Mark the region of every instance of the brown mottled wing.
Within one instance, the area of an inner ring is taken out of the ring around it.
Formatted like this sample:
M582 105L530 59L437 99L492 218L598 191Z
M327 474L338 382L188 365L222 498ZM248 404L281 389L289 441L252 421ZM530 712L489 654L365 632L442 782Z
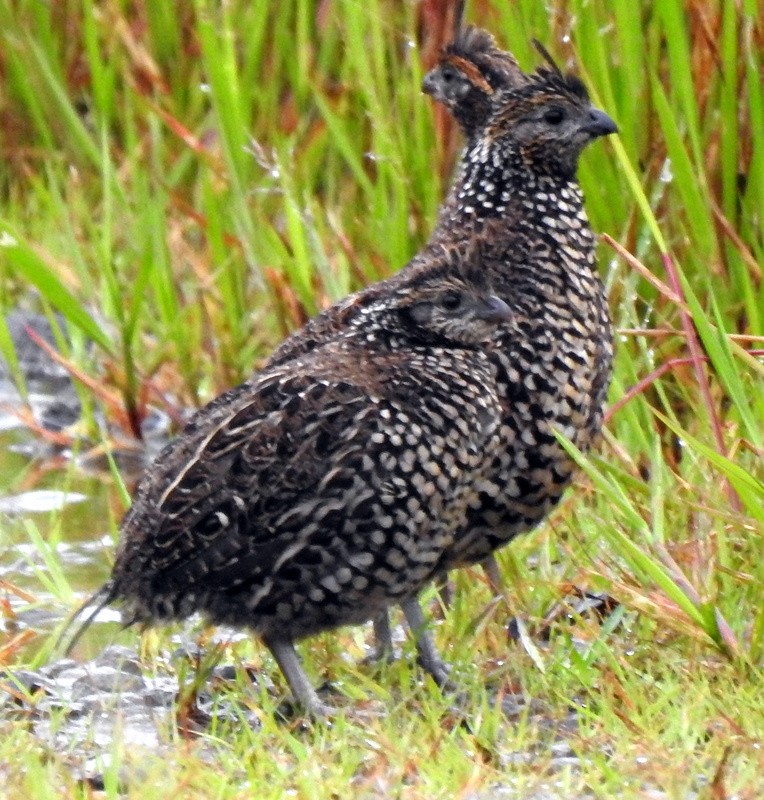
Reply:
M133 504L122 524L122 540L116 570L122 560L132 573L140 563L143 574L170 571L179 565L192 570L194 561L205 560L212 569L244 546L263 548L263 564L267 567L269 549L280 546L270 524L273 512L298 503L324 475L327 463L342 446L352 418L368 401L368 392L349 381L325 381L320 366L311 372L292 368L276 369L225 394L197 413L181 436L168 445L141 482Z
M446 393L438 400L440 413L432 415L432 375L425 392L408 353L378 354L369 367L356 352L342 353L341 347L323 346L319 358L309 356L273 370L218 399L193 419L184 435L162 453L141 486L133 506L125 520L113 578L124 586L146 586L150 594L203 597L204 593L262 586L288 562L307 575L318 558L342 559L343 547L360 548L358 525L367 526L366 516L378 502L379 492L388 492L387 503L407 517L410 487L407 482L384 485L404 458L406 425L418 433L407 454L414 459L431 440L448 435L448 446L457 457L479 458L483 424L491 433L496 425L492 414L465 424L463 434L446 423L463 411ZM430 495L425 511L427 519L435 521L464 477L458 471ZM389 436L390 421L398 409L404 409L407 423L399 422L400 433ZM446 374L439 376L444 385L454 379Z

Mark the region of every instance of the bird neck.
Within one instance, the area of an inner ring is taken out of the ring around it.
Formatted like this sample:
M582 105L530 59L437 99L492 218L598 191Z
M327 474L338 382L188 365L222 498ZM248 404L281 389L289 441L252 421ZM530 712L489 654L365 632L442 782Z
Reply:
M563 212L568 215L583 213L583 198L576 177L553 171L546 172L524 160L519 151L505 142L492 142L478 138L469 142L463 154L455 181L441 211L438 226L463 227L472 232L477 232L486 220L505 219L510 226L520 216L527 216L529 212Z
M463 156L458 176L443 208L426 250L434 254L442 245L452 246L461 242L476 242L489 279L496 289L503 285L505 291L531 292L542 305L562 287L587 293L599 291L594 249L595 242L583 204L583 196L576 178L555 172L543 172L526 163L520 154L505 146L500 148L478 141L468 146Z

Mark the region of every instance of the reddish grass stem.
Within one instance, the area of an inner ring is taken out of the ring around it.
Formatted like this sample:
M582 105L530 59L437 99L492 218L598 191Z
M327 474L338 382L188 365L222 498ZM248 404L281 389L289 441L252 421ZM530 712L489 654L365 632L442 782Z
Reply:
M679 275L672 258L668 252L662 252L661 257L674 293L681 299L682 304L678 306L682 326L685 331L687 343L701 396L710 420L717 450L723 457L728 458L729 454L724 439L721 423L712 399L709 381L703 363L708 359L701 353L701 345L694 322L690 313L685 309L685 299ZM735 511L741 511L742 507L739 497L729 481L725 479L728 496Z

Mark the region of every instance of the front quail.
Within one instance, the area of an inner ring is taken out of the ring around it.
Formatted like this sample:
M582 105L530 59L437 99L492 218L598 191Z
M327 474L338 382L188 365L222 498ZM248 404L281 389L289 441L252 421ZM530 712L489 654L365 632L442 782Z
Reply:
M471 256L463 250L441 249L440 258L377 291L358 296L342 335L287 364L271 367L202 408L158 457L141 481L124 521L112 576L95 599L124 606L126 623L168 621L201 612L213 623L245 626L259 636L273 654L298 702L313 716L328 713L303 672L293 642L323 630L367 621L394 603L402 603L423 663L441 685L447 674L427 636L415 594L441 570L441 562L474 499L479 472L496 445L500 414L493 369L481 345L510 317L507 305L489 293L483 272L471 269Z

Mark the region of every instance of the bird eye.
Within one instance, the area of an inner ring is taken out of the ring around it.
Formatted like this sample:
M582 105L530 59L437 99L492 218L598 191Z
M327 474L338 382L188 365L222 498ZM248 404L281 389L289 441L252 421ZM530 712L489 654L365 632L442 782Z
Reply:
M544 119L548 124L556 125L562 122L565 117L565 113L563 109L558 107L553 107L546 111L544 115Z
M441 306L448 311L456 311L462 304L463 298L461 294L455 291L451 291L444 294L441 299Z
M442 69L441 74L442 78L445 82L449 82L456 78L456 72L451 66L447 66Z

